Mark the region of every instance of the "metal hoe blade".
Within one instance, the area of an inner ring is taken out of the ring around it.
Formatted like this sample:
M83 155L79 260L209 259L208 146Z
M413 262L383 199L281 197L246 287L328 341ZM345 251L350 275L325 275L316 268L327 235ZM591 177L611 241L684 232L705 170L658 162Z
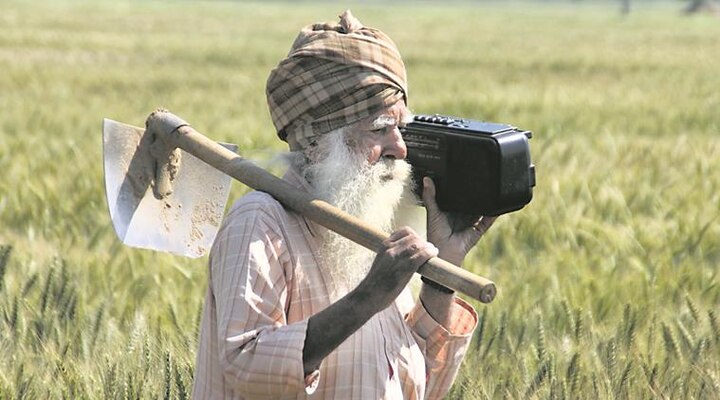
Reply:
M147 145L154 139L145 134L145 129L106 119L103 125L103 149L106 196L112 221L116 234L123 243L130 246L168 252L195 258L207 253L218 231L229 194L231 178L188 153L181 150L180 167L173 181L173 192L162 199L155 198L152 187L155 170L155 161ZM232 151L237 151L237 145L221 144Z

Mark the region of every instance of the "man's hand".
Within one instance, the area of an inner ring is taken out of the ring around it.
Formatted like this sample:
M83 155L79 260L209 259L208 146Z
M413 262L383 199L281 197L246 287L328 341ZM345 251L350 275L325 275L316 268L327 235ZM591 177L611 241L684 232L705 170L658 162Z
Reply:
M366 278L361 282L356 290L364 292L371 293L370 297L379 311L390 305L406 286L417 269L431 258L437 256L439 252L434 245L426 241L410 228L404 227L394 232L383 243L384 248L377 255Z
M426 176L423 180L423 201L427 210L427 222L428 240L439 249L439 257L456 265L461 265L468 252L476 245L478 241L494 222L497 217L471 216L445 213L440 210L435 199L436 192L434 182Z
M317 369L324 358L341 343L370 319L374 315L388 307L402 291L418 268L431 258L437 256L438 250L435 246L427 242L410 228L402 228L392 234L383 243L383 249L378 253L368 274L354 290L319 313L309 318L306 338L303 350L304 371L306 375Z

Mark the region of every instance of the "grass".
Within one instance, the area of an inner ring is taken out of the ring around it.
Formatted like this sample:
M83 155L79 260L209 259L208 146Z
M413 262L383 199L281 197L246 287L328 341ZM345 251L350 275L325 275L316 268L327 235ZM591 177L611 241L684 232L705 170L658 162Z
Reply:
M720 66L717 18L704 15L688 18L679 13L680 4L640 3L633 14L621 18L615 4L456 3L452 6L360 3L351 9L367 25L380 27L398 42L409 70L411 107L419 113L443 113L514 124L536 132L531 144L539 175L534 201L522 211L503 217L471 254L467 267L496 281L500 291L495 303L479 306L480 324L450 398L720 398L720 292L718 272L720 261L720 145L716 138L720 128ZM123 247L114 236L104 200L100 126L103 116L139 125L155 107L165 106L217 140L236 142L250 158L286 149L273 135L264 95L264 83L271 68L284 56L300 26L320 20L333 20L342 8L332 3L139 2L4 2L0 17L0 355L0 398L185 398L190 392L199 318L206 282L205 262ZM246 189L235 184L230 197L238 198Z

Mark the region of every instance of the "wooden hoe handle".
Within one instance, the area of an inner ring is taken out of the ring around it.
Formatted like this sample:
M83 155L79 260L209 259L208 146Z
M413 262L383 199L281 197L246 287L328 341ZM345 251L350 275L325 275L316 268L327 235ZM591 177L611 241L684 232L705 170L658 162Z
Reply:
M317 223L377 253L382 248L382 242L390 235L369 225L363 221L305 192L299 190L283 180L202 135L177 116L165 111L156 111L149 116L146 122L147 129L163 138L169 145L180 148L252 188L270 194L284 205L308 217ZM465 294L484 303L490 303L496 295L494 282L476 275L435 256L419 268L418 273L445 286Z

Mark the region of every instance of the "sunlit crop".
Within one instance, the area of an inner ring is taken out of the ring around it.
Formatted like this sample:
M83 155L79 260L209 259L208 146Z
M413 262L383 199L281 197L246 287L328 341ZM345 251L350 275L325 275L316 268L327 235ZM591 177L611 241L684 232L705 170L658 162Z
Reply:
M495 281L500 291L492 305L475 304L481 319L450 399L525 398L720 398L720 59L720 20L710 15L683 16L680 3L638 2L631 15L621 16L615 3L419 3L359 3L351 9L365 24L383 29L398 43L408 68L411 109L419 113L440 113L514 124L535 133L531 143L538 179L533 202L521 211L502 217L470 255L466 267ZM140 125L152 110L163 105L215 140L237 143L248 158L266 158L287 148L274 135L263 91L269 71L285 54L302 25L335 18L343 9L335 3L149 2L34 2L4 1L0 3L0 398L186 398L190 394L200 314L205 293L207 258L193 260L124 247L115 237L104 199L101 129L103 117ZM239 198L247 189L235 183L230 198Z

